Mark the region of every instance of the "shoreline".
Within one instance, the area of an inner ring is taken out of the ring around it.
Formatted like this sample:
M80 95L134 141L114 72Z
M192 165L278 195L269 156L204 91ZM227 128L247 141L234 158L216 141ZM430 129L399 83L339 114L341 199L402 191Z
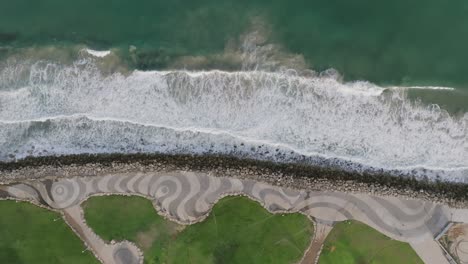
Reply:
M381 173L354 173L338 169L294 163L278 163L248 159L242 159L229 156L215 155L203 155L197 156L189 155L151 154L79 154L62 156L32 157L10 162L0 162L0 184L5 185L25 181L41 179L53 179L77 177L103 176L109 174L139 172L154 172L189 171L209 173L214 176L247 179L295 189L345 192L350 193L361 193L382 196L392 196L410 199L417 199L446 204L455 208L468 208L468 184L450 182L434 181L412 177L404 177Z

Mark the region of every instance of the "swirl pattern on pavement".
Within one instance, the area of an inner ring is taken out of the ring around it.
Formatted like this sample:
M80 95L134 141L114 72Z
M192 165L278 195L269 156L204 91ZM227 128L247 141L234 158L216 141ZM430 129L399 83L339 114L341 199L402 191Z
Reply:
M253 181L230 178L213 177L206 174L189 172L176 172L172 173L145 173L108 175L104 177L63 179L52 182L48 180L34 182L30 184L18 184L2 187L1 196L9 195L14 198L31 199L56 209L63 209L79 204L91 195L110 194L142 195L151 198L157 210L173 220L187 224L202 220L209 212L214 204L225 195L245 195L259 202L268 210L274 213L299 212L324 222L332 222L353 219L363 222L394 239L409 242L413 242L432 237L443 229L449 221L450 209L446 206L418 200L407 201L394 197L374 197L369 195L334 192L323 192L300 190L293 190Z

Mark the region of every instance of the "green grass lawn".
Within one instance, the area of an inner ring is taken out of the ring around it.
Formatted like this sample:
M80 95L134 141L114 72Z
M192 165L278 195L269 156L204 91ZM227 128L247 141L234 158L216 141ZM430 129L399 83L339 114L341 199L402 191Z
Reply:
M126 239L136 242L138 246L144 250L146 263L295 263L301 258L305 250L309 245L313 230L313 224L308 218L300 214L274 215L268 212L256 202L244 197L228 197L219 201L205 221L186 227L180 226L164 219L156 213L150 201L140 197L104 196L89 198L83 205L87 222L96 233L107 240L119 240Z
M32 263L45 264L62 263L66 264L93 263L99 263L89 251L82 252L85 247L83 243L63 220L60 214L36 206L26 202L4 201L0 201L0 263L11 264L27 264Z
M337 263L344 264L372 263L379 264L391 264L395 263L404 264L412 264L423 263L414 251L409 244L393 240L370 227L358 221L345 221L339 223L332 229L325 242L319 261L320 264L333 264Z

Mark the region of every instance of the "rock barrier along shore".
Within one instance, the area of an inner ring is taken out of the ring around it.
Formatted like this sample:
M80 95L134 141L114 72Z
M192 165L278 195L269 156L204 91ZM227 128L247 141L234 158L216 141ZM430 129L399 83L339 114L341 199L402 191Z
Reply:
M446 204L452 207L461 208L468 208L468 184L424 179L405 176L397 176L385 173L356 173L334 168L324 167L298 163L278 163L267 161L252 160L220 155L191 155L149 154L81 154L75 155L36 157L28 157L20 160L9 162L0 162L0 184L9 184L29 180L46 178L51 179L80 176L101 176L114 173L160 171L191 171L208 173L214 176L251 179L289 188L328 191L336 191L356 193L365 193L384 196L394 196L419 199Z

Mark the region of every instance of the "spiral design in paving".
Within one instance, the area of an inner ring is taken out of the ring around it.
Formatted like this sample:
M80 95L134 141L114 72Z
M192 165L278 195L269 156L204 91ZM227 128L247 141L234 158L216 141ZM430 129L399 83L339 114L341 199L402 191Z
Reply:
M22 184L10 186L6 189L20 189L24 192L30 193L30 198L49 202L50 207L61 209L79 204L90 195L103 194L115 194L142 195L152 199L157 209L172 219L187 224L202 219L208 214L213 205L217 200L226 195L242 194L260 202L267 209L272 212L300 212L324 222L331 222L352 219L358 220L371 226L395 239L406 241L414 241L429 235L437 234L449 221L449 207L421 201L404 201L397 198L382 198L365 195L357 195L335 192L317 192L293 190L247 180L214 177L199 173L183 172L175 173L121 174L111 175L103 177L62 179L52 183L44 181L26 186ZM11 196L15 197L15 192L9 192ZM5 189L1 195L5 196Z

